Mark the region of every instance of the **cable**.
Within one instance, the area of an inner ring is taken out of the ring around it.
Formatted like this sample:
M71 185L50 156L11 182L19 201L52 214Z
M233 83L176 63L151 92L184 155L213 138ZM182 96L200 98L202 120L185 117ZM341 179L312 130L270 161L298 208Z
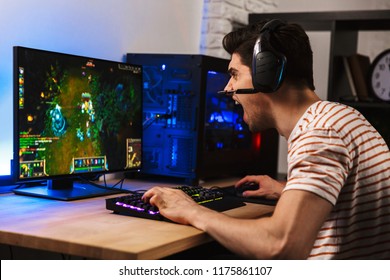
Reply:
M152 118L148 119L143 122L143 128L144 130L151 126L156 120L161 119L168 119L172 117L172 115L170 114L157 114Z

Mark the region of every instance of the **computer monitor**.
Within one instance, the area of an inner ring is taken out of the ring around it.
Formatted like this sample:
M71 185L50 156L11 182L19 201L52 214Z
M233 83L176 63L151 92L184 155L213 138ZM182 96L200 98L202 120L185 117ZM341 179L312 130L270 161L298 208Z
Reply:
M16 183L24 186L14 190L15 193L63 200L71 200L103 195L118 191L117 189L103 188L79 182L80 179L92 179L105 173L139 171L142 166L142 66L119 62L22 47L14 47L14 150L13 171Z

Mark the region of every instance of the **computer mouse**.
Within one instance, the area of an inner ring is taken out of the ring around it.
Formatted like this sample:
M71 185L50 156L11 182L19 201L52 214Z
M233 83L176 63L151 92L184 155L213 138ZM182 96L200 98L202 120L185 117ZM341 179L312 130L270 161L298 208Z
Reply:
M238 196L242 196L243 192L249 190L255 190L259 189L259 187L258 183L252 182L247 182L235 188L236 194Z

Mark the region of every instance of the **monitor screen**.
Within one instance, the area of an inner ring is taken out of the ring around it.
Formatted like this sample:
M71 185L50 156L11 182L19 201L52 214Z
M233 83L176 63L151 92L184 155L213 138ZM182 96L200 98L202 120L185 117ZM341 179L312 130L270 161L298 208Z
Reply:
M134 171L141 169L142 109L142 67L137 65L21 47L14 47L14 138L14 173L17 182L35 182L44 180L48 185L16 189L17 194L37 190L37 196L49 196L58 194L57 199L73 199L105 194L104 189L82 186L77 188L74 181L80 178L88 178L109 172Z

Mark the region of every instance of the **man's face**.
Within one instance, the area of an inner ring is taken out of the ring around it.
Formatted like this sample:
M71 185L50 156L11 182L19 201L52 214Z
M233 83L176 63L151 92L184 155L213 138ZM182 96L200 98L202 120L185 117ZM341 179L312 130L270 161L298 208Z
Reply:
M251 69L247 66L241 63L241 59L239 55L235 53L233 53L231 60L229 64L229 68L228 71L231 77L228 83L225 87L226 91L248 88L253 88L252 82Z
M242 105L244 113L243 117L244 121L248 124L249 128L252 132L259 132L265 129L272 127L269 111L268 96L262 93L257 93L255 94L233 94L232 98L238 103ZM239 89L244 89L253 88L251 72L251 68L243 64L242 64L240 56L234 52L229 65L228 73L232 76L223 90L232 91Z

